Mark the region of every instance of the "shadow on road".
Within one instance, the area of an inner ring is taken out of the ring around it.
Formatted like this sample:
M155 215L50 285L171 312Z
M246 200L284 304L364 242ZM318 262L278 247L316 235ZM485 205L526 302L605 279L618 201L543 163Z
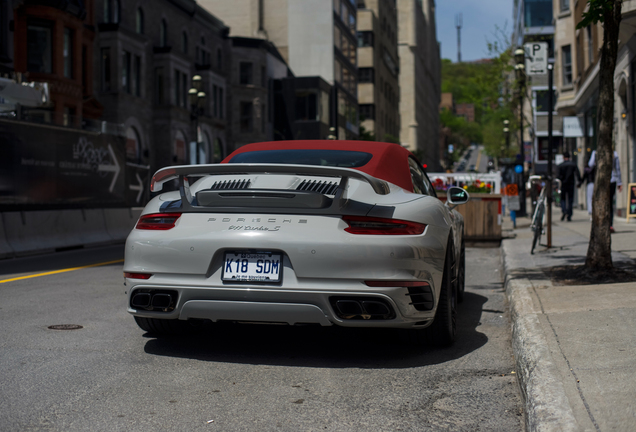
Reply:
M6 259L0 260L0 276L44 272L91 265L118 260L123 260L124 256L124 244L112 245L63 251L24 257ZM123 262L111 264L123 266Z
M446 348L426 347L414 347L402 338L400 332L393 329L363 329L334 327L298 327L220 323L212 325L210 330L197 334L172 338L158 338L150 337L145 346L145 352L153 355L195 359L203 361L267 365L292 366L327 368L408 368L442 363L459 358L483 346L488 340L487 336L477 331L480 322L483 306L487 298L477 294L466 292L464 302L459 306L458 337L454 345Z

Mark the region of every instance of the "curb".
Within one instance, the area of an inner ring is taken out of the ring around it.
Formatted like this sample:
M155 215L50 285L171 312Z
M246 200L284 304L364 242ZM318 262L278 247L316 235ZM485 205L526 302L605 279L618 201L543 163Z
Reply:
M505 278L505 289L510 308L512 324L512 345L520 388L524 402L524 411L527 431L576 431L581 429L575 417L548 346L539 318L540 313L535 310L530 290L533 285L524 275L522 269L511 268L507 246L508 242L504 240L502 244Z

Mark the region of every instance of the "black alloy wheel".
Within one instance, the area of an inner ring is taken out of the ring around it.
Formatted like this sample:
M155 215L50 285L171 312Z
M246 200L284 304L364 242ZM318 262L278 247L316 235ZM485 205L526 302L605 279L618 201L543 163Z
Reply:
M465 263L465 243L462 238L460 257L459 261L459 265L457 279L457 299L458 303L462 303L464 301L465 285L465 274L466 270Z

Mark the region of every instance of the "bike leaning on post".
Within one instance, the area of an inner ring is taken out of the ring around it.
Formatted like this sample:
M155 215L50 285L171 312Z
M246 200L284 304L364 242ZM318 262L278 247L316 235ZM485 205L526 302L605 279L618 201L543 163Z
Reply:
M535 183L541 183L541 189L532 217L531 228L533 235L531 254L533 254L538 241L543 233L547 207L547 180L545 176L533 175L528 178L528 189L534 186ZM555 182L557 185L557 193L560 193L561 187L561 181L558 179L553 179L553 186Z

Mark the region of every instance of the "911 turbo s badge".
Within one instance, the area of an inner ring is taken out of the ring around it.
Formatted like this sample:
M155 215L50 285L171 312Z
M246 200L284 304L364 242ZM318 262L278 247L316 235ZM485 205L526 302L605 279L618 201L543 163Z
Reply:
M239 230L246 231L271 231L269 232L279 231L280 227L280 226L271 227L257 226L259 227L253 226L240 226L232 225L228 227L228 230L239 231Z

